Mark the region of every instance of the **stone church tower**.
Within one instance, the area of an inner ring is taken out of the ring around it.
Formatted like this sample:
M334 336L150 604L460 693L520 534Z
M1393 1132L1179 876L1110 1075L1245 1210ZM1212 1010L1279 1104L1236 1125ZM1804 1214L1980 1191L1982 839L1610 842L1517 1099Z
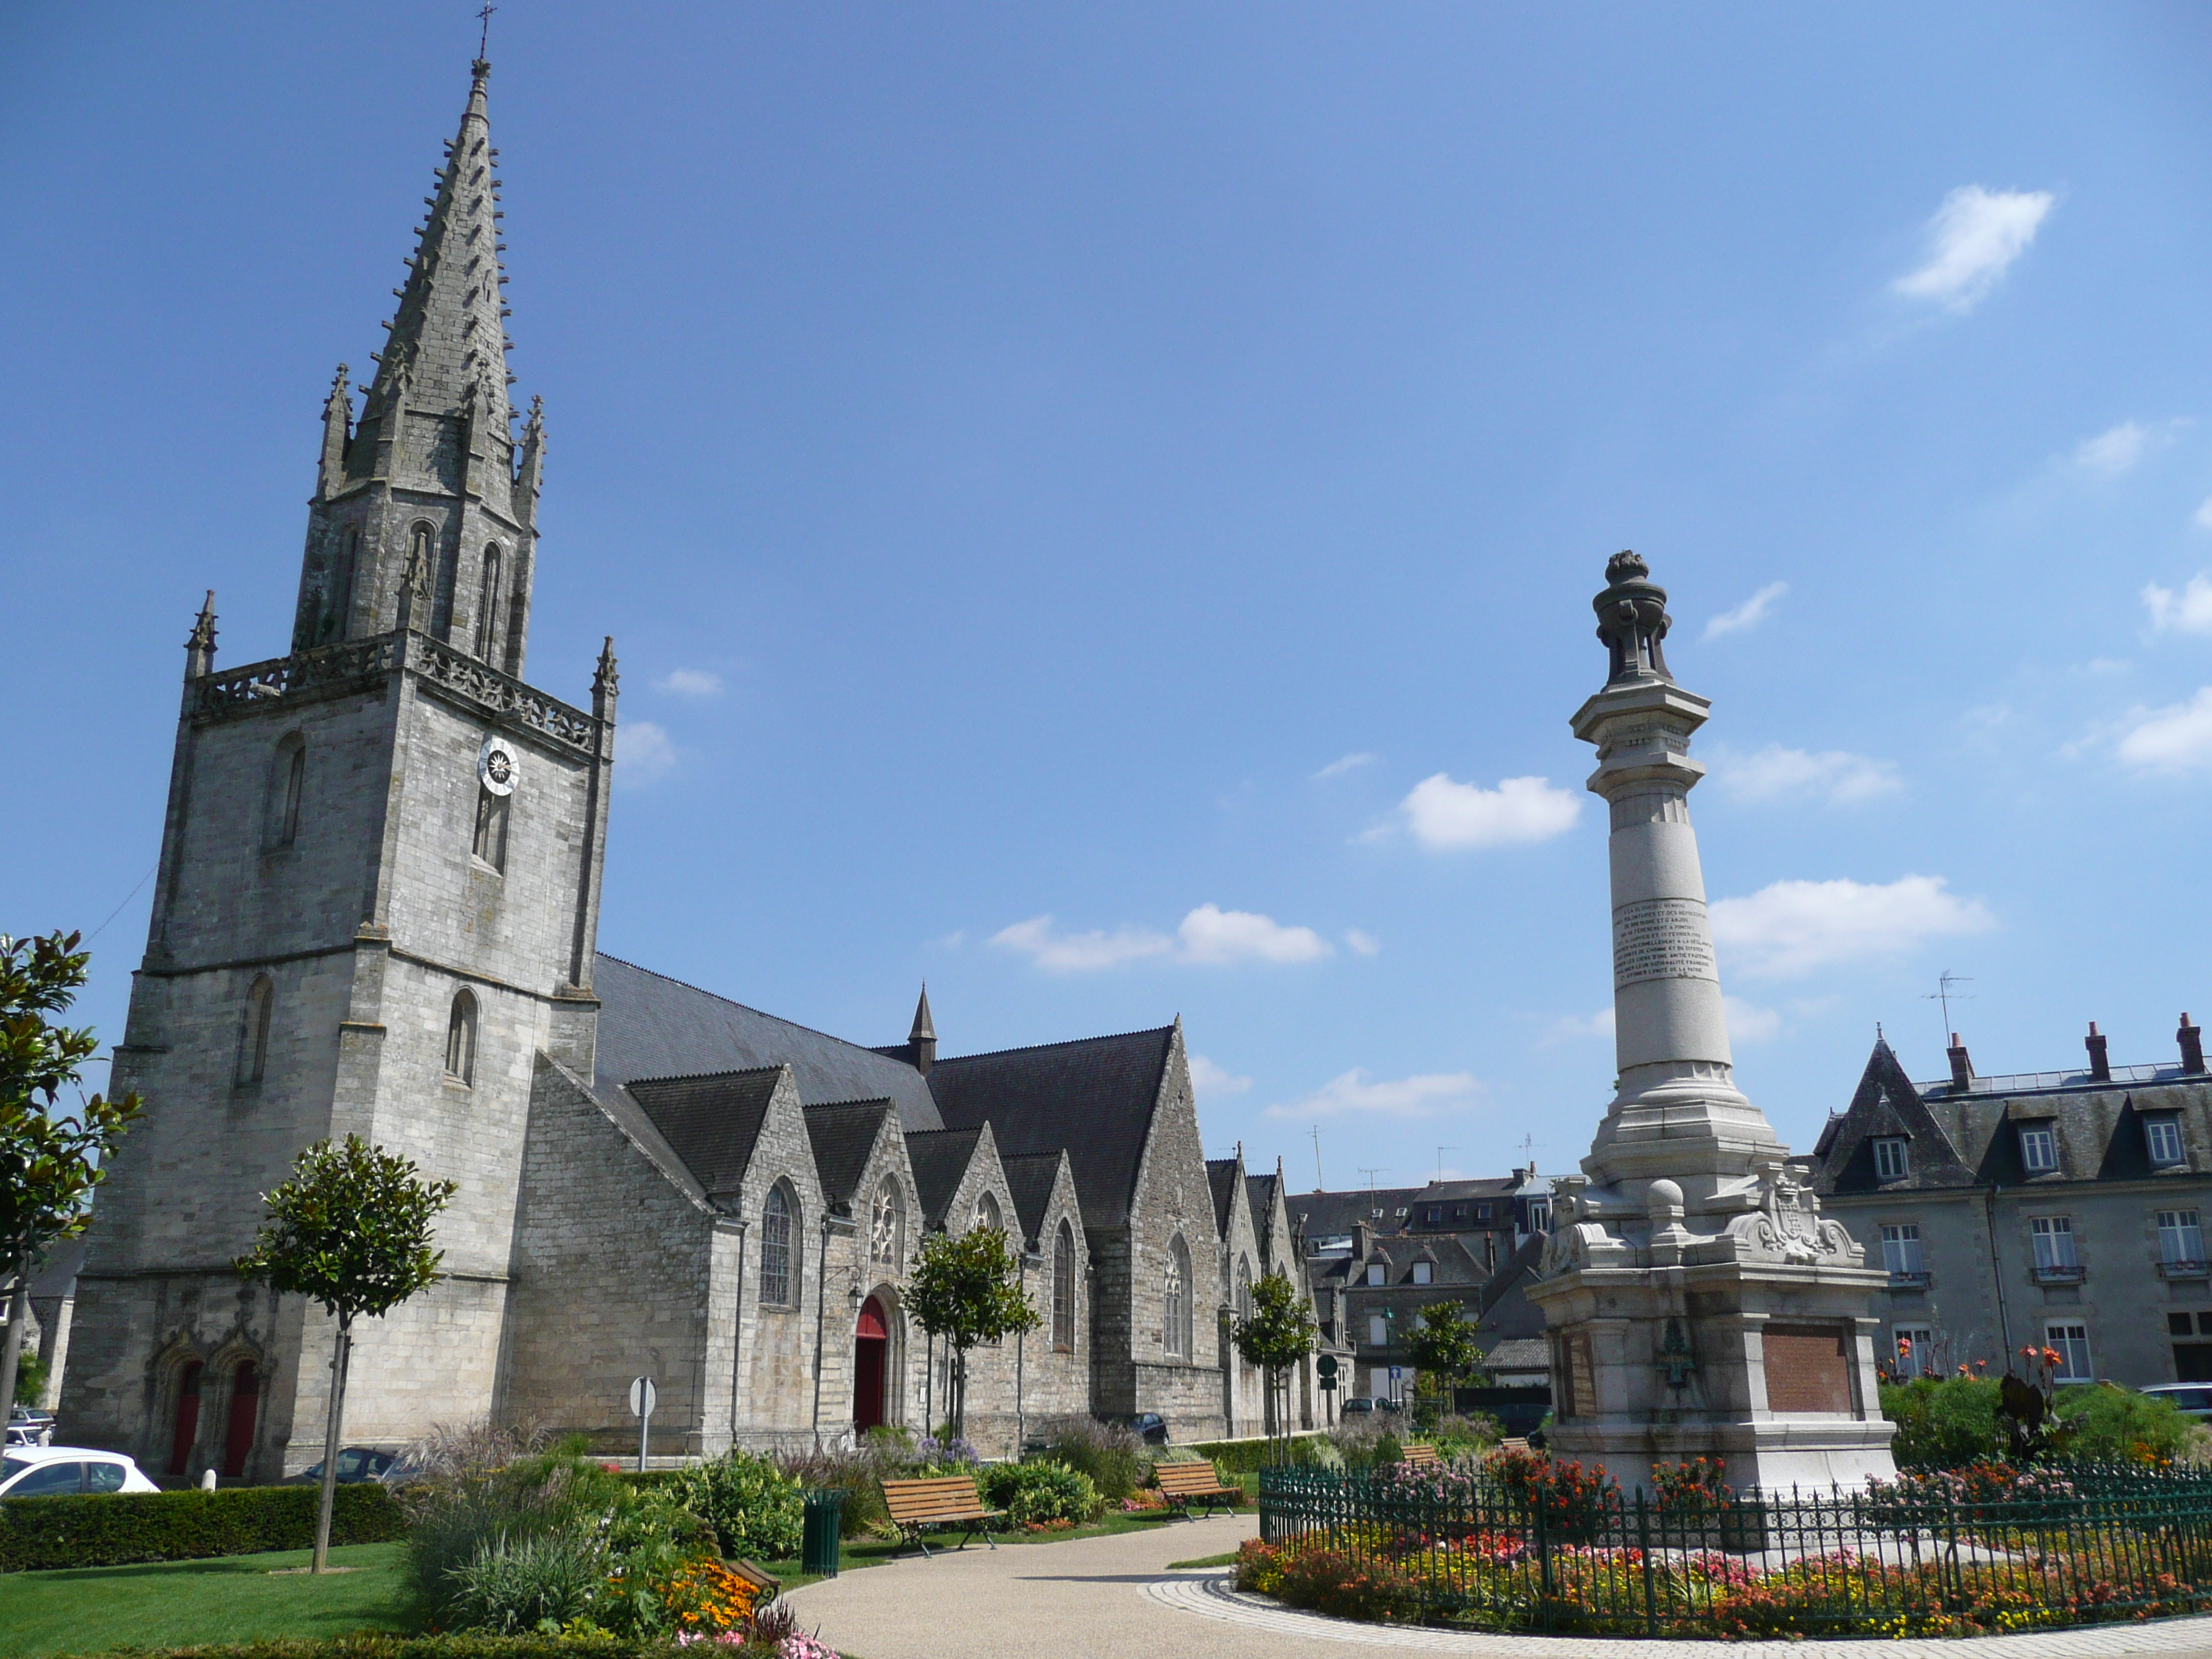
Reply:
M114 1089L138 1091L152 1109L113 1160L83 1273L61 1417L72 1441L135 1450L153 1474L282 1476L288 1447L320 1444L332 1331L319 1310L240 1282L228 1263L248 1248L267 1191L309 1142L356 1133L460 1183L441 1228L445 1281L357 1336L349 1395L349 1440L404 1439L430 1420L480 1416L497 1392L514 1232L535 1064L540 1052L590 1075L597 1011L592 980L617 693L611 649L600 657L588 713L530 687L525 674L544 434L535 404L517 443L507 387L497 184L480 60L357 421L343 367L327 399L289 654L217 672L212 595L191 637L149 943L115 1060Z

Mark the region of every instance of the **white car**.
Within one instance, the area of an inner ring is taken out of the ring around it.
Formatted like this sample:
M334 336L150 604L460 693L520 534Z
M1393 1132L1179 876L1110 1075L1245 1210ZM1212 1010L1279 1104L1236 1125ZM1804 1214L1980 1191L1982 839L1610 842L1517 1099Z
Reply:
M9 1447L0 1457L0 1499L20 1497L157 1492L161 1489L139 1469L131 1457L113 1452L61 1446Z

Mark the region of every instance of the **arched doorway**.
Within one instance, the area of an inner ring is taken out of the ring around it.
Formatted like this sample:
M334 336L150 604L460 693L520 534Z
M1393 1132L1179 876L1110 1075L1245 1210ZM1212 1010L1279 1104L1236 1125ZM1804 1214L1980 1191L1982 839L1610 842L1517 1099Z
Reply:
M223 1474L230 1478L242 1475L253 1443L259 1390L258 1370L253 1361L242 1361L234 1370L226 1436Z
M854 1420L856 1431L862 1433L885 1422L885 1385L890 1334L886 1310L878 1297L871 1297L862 1304L856 1324L854 1399Z
M186 1476L198 1429L201 1388L204 1368L202 1361L187 1361L179 1374L176 1408L173 1426L173 1441L168 1473L173 1478Z

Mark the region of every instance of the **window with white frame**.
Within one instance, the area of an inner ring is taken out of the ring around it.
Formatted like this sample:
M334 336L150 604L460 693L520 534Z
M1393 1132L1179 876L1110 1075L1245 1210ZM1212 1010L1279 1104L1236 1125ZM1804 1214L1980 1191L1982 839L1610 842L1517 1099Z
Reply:
M1873 1141L1874 1161L1878 1179L1887 1181L1905 1178L1909 1173L1908 1140L1901 1137L1879 1137Z
M2045 1327L2046 1346L2061 1356L2053 1380L2061 1382L2087 1382L2094 1380L2086 1325L2076 1323L2051 1323Z
M2068 1217L2040 1217L2030 1220L2034 1254L2034 1266L2039 1270L2074 1269L2078 1264L2071 1218Z
M1413 1283L1418 1285L1427 1285L1432 1284L1433 1264L1423 1261L1413 1263L1412 1271Z
M1893 1274L1919 1274L1923 1271L1919 1226L1916 1224L1882 1224L1881 1233L1885 1270Z
M1550 1204L1547 1198L1529 1201L1528 1207L1528 1231L1532 1234L1547 1233L1550 1226Z
M2156 1212L2156 1224L2161 1261L2166 1264L2200 1263L2205 1260L2200 1212L2193 1208Z
M1370 1286L1382 1286L1386 1283L1387 1262L1381 1260L1369 1262L1366 1271L1366 1283Z
M2172 1115L2147 1118L2144 1126L2147 1146L2151 1162L2160 1168L2176 1165L2185 1162L2179 1118Z
M2051 1124L2022 1125L2018 1131L2019 1146L2023 1165L2027 1173L2033 1175L2055 1171L2058 1166L2055 1130Z
M1893 1352L1895 1361L1895 1374L1906 1378L1936 1375L1933 1327L1925 1324L1901 1325L1893 1327Z
M1369 1324L1369 1343L1371 1347L1381 1348L1388 1346L1389 1339L1388 1321L1383 1315L1370 1315Z

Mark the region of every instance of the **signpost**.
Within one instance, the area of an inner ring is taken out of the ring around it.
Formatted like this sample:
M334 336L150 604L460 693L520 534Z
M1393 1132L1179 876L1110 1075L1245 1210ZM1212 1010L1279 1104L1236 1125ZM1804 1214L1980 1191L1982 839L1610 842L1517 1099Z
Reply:
M1389 1366L1389 1397L1394 1404L1402 1404L1401 1380L1404 1368L1395 1364Z
M657 1402L657 1391L654 1382L650 1377L640 1376L633 1380L629 1393L629 1406L641 1423L637 1468L641 1474L647 1471L650 1417Z

